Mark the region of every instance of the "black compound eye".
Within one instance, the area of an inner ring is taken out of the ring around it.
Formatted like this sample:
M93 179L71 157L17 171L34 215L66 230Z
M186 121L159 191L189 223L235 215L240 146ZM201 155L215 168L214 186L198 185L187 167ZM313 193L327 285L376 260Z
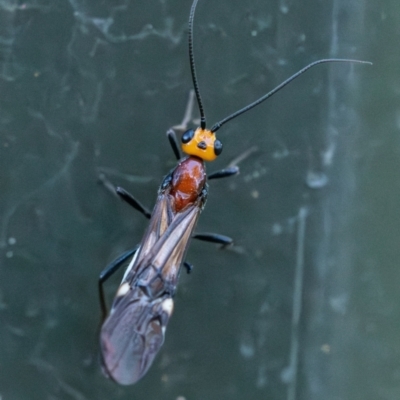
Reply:
M182 143L186 144L190 142L193 138L195 133L193 129L189 129L183 134L181 139Z
M214 151L215 155L219 156L222 152L223 147L221 142L219 140L215 140L214 145Z

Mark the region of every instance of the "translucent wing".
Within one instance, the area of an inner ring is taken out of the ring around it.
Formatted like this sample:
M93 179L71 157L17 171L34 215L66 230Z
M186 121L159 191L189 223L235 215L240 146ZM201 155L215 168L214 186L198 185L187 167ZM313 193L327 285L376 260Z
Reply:
M173 299L181 265L193 230L201 210L201 198L181 212L172 213L171 200L167 194L160 194L148 228L143 239L138 253L129 266L115 297L109 316L103 324L100 336L103 370L111 378L121 384L133 384L144 375L152 363L164 340L165 329L173 310Z
M171 297L167 296L153 301L146 296L137 286L129 295L125 295L121 300L119 307L114 314L109 317L103 326L101 334L101 345L103 370L107 375L118 383L127 385L135 383L146 373L163 343L166 325L172 312L173 304Z

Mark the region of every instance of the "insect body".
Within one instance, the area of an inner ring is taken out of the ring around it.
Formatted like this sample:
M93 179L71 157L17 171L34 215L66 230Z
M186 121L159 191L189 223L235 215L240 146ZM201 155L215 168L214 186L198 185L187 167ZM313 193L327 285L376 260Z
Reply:
M106 374L121 384L130 384L135 382L147 371L164 340L166 326L173 309L173 300L180 269L186 249L199 215L205 203L207 195L206 176L203 161L195 156L190 156L181 161L173 171L164 180L160 188L157 200L150 223L139 249L129 265L115 298L110 314L103 325L100 339L103 358L103 368Z
M175 169L165 177L160 187L157 200L146 232L138 249L126 253L109 266L101 275L99 280L100 296L104 320L100 335L101 356L103 373L118 383L127 385L134 383L144 375L152 363L164 340L165 329L173 310L173 300L180 271L191 238L199 216L205 204L207 196L207 179L203 161L213 161L222 152L222 144L215 136L215 132L225 123L261 103L313 66L327 62L364 62L355 60L331 59L323 59L310 64L289 78L274 89L249 105L221 120L210 129L206 129L206 121L197 81L193 51L193 20L197 0L194 0L189 17L189 55L194 88L201 117L201 125L195 130L190 129L183 134L181 146L187 157L179 161ZM103 290L103 282L130 257L132 257L115 297L110 313L107 318ZM117 188L118 194L135 208L141 211L145 216L150 217L150 213L123 189ZM196 237L226 245L231 240L221 235L203 234ZM238 172L238 168L229 168L210 175L208 179L231 176ZM169 135L175 153L179 159L179 151L172 135Z

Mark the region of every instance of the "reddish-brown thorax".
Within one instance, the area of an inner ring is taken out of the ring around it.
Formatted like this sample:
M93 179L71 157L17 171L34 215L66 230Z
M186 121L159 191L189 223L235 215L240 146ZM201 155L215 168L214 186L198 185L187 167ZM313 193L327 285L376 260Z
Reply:
M173 172L171 186L170 195L172 195L175 200L175 212L179 212L188 205L195 201L203 190L206 180L206 175L203 160L194 156L189 156L180 162Z

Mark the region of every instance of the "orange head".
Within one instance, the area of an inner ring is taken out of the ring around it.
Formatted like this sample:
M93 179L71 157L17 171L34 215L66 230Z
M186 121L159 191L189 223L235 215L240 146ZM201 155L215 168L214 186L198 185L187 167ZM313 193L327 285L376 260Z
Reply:
M210 130L199 127L195 130L191 129L187 130L182 136L182 151L189 155L196 156L200 158L205 161L212 161L216 159L218 155L220 155L222 151L222 144L216 137L214 132Z

